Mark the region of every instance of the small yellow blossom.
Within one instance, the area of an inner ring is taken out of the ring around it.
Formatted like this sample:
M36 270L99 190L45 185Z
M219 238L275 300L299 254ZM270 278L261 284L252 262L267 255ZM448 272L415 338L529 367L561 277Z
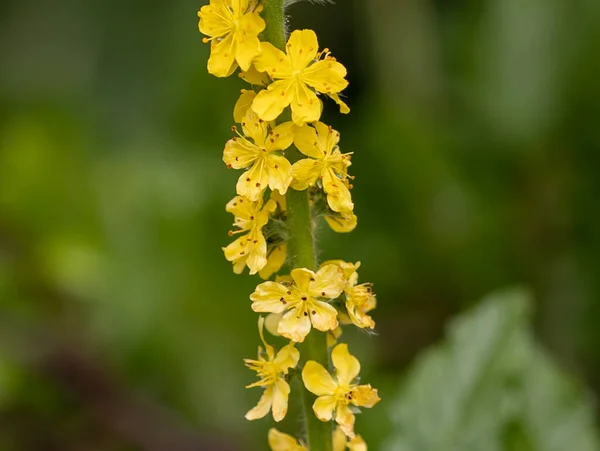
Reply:
M250 274L254 274L264 268L267 263L267 244L261 228L267 224L269 218L269 214L276 210L276 201L270 200L263 206L262 200L254 202L242 196L235 196L226 206L226 210L235 216L234 225L238 230L230 232L230 235L247 232L225 247L223 249L226 259L233 263L233 269L236 274L240 274L246 265L250 270Z
M258 373L259 381L249 385L245 388L266 387L257 405L246 414L246 419L251 420L262 418L271 411L275 421L279 422L285 417L288 407L288 396L290 392L290 388L284 377L290 369L296 366L300 355L293 343L286 345L276 354L274 348L265 341L263 332L264 318L260 317L258 322L260 338L265 347L264 351L259 345L258 360L245 359L245 366Z
M270 428L268 435L268 441L271 451L308 451L307 447L300 443L292 436L281 432L274 428Z
M304 123L317 121L321 115L322 104L313 90L329 95L339 104L343 113L347 113L349 109L336 95L349 84L344 78L346 74L346 68L330 56L327 49L318 54L318 43L316 34L311 30L296 30L291 35L286 45L286 54L269 43L262 43L260 53L253 63L258 72L265 72L275 81L268 85L267 89L259 92L252 106L253 110L265 121L271 121L278 117L287 106L291 106L292 114L292 120L300 126Z
M333 451L345 451L347 446L349 451L367 451L367 446L365 442L360 435L358 435L351 439L348 439L340 427L336 427L333 434Z
M346 435L351 438L355 438L354 429L355 416L349 405L360 407L373 407L380 399L376 390L369 385L358 385L353 383L360 371L360 363L354 356L350 355L346 344L339 344L333 350L331 356L333 365L335 369L335 378L320 364L314 361L308 361L305 365L302 372L302 378L305 386L309 391L318 396L313 405L313 410L318 419L322 421L330 421L335 415L335 420Z
M260 42L257 35L265 29L265 23L258 13L258 9L254 1L244 0L210 0L210 4L202 7L198 13L199 19L199 31L211 38L203 38L204 42L211 42L211 54L208 61L208 72L219 77L225 77L231 75L239 65L244 72L250 68L252 61L260 52Z
M341 269L336 265L325 265L316 272L303 268L297 268L291 271L292 282L265 282L257 286L255 292L249 297L253 301L252 308L255 312L284 313L279 322L277 330L281 335L295 342L302 342L310 331L312 326L321 331L333 330L338 327L337 312L335 308L326 302L317 299L335 299L342 293L345 282Z
M346 299L345 305L351 322L359 328L365 328L374 329L375 325L374 321L367 313L376 308L376 296L372 291L372 284L368 283L358 284L358 273L357 271L360 266L360 261L354 264L339 260L332 260L323 263L323 265L330 264L338 265L342 270L345 278L347 282L344 288Z
M286 122L281 124L269 131L270 125L259 119L251 109L242 120L242 126L245 136L234 137L226 143L223 155L223 161L230 167L236 169L250 168L239 177L236 187L237 193L253 201L257 201L267 187L285 194L292 179L291 172L291 165L285 157L275 153L289 147L293 140L293 122Z
M338 146L339 138L339 133L321 122L316 122L313 127L306 125L297 128L294 138L294 143L300 152L309 157L298 161L292 166L292 174L293 178L292 187L298 190L302 190L315 185L319 179L327 196L327 202L332 210L350 216L354 206L348 187L348 176L346 171L350 164L350 154L342 154Z
M350 232L356 228L357 222L357 216L353 213L347 213L345 214L329 214L325 215L325 219L328 224L332 230L338 233L346 233Z

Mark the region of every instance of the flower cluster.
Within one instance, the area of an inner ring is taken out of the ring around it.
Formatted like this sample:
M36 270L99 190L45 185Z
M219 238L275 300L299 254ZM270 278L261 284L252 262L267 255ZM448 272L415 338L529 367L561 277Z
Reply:
M317 268L294 267L294 255L287 255L291 231L286 195L290 191L306 191L312 217L305 226L312 229L314 220L321 216L335 233L351 232L358 225L351 194L353 176L348 174L352 153L340 150L340 133L320 120L325 96L331 98L345 115L350 110L339 95L348 86L345 67L332 56L327 48L320 51L316 33L311 30L294 30L280 50L264 37L266 10L270 5L263 0L210 0L199 12L199 31L207 36L202 41L211 45L207 71L218 77L229 77L239 68L239 77L250 85L243 90L233 110L234 136L224 145L223 160L227 168L240 171L234 198L227 203L226 211L234 215L234 229L228 233L238 237L222 249L237 275L246 269L264 279L250 296L252 311L259 313L259 335L262 342L256 359L245 359L246 366L257 373L259 380L246 387L262 387L264 391L257 405L245 414L248 420L260 419L270 413L275 421L280 422L287 413L291 377L299 377L307 390L316 396L313 406L314 415L323 422L335 421L338 425L332 437L334 451L367 451L365 441L354 432L355 414L360 407L370 408L379 401L377 390L368 385L358 383L359 361L350 353L346 344L337 344L342 325L353 325L362 329L373 329L376 325L368 313L377 305L370 284L357 284L359 263L331 260L323 263ZM334 371L330 372L327 363L302 358L302 344L309 334L326 332ZM302 441L271 428L267 441L273 451L308 450ZM265 340L264 328L288 341L278 351ZM289 275L278 274L287 262Z

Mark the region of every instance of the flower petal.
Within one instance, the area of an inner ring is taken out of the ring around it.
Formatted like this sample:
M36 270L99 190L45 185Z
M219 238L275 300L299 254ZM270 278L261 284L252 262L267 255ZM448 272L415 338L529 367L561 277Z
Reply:
M339 233L347 233L352 231L356 228L357 224L357 216L352 213L346 216L339 214L330 214L325 216L325 220L334 232Z
M292 166L285 157L271 154L269 154L267 158L268 170L268 184L272 191L276 190L281 194L285 194L292 180Z
M336 427L333 433L333 451L345 451L346 447L347 438L346 437L342 430L338 427Z
M281 299L285 299L287 296L288 288L278 283L269 281L259 284L254 292L250 296L250 298L253 302L251 307L253 311L262 313L264 312L277 313L281 313L288 308L287 300L285 304Z
M314 276L314 280L310 282L307 290L310 295L316 297L322 297L330 299L335 299L341 294L347 281L344 279L342 269L337 265L333 264L329 264L321 267Z
M242 121L247 112L249 111L252 103L256 95L253 90L245 90L245 89L241 91L241 94L236 103L234 107L233 117L235 122L241 124Z
M236 47L236 53L235 58L241 69L241 70L246 71L250 68L253 60L260 53L260 42L257 36L248 34L239 40ZM254 15L246 15L247 19L244 22L250 23L250 19L254 19ZM263 20L257 15L255 16L261 21ZM264 20L263 23L262 21L264 29Z
M277 378L275 384L273 391L272 412L274 420L278 422L282 420L285 416L287 412L288 408L288 397L290 392L290 388L287 382L281 378Z
M207 69L209 73L218 77L227 77L234 72L238 65L235 60L236 44L233 33L229 33L220 41L215 40L211 41L211 53L207 65Z
M292 100L295 94L291 88L293 83L289 80L280 80L272 83L266 89L259 92L253 102L252 108L260 118L266 121L274 121L290 103Z
M281 244L272 248L268 253L267 258L267 264L259 272L259 276L263 279L267 279L271 277L271 275L279 271L285 262L287 255L287 250L285 244Z
M313 279L314 281L316 276L314 272L308 269L304 268L296 268L291 271L291 276L295 283L298 289L302 293L308 293L309 289L309 285Z
M278 332L283 336L295 342L303 342L306 336L310 332L311 326L311 322L308 316L302 313L299 308L294 308L284 314L279 323L278 328Z
M297 30L293 31L286 45L286 52L290 59L293 70L303 70L311 62L316 58L318 47L318 42L316 33L312 30L306 29L304 30Z
M328 59L316 62L303 71L302 78L304 82L318 91L327 94L340 92L348 86L348 82L344 78L346 75L346 69L341 63Z
M355 437L354 429L355 417L354 415L348 406L343 404L339 404L336 412L336 416L335 420L339 425L342 430L348 437L353 438Z
M236 169L243 169L251 166L257 159L260 155L260 149L246 139L235 138L227 141L223 153L223 162L229 167Z
M308 158L296 162L291 167L293 179L290 186L297 190L304 190L310 186L314 186L317 180L320 176L323 168L323 162L319 160L315 160Z
M265 148L266 147L268 151L277 150L284 150L288 148L292 143L294 139L294 132L296 127L293 122L289 121L281 124L275 127L270 134L269 138L266 142Z
M252 275L263 269L267 262L266 251L267 253L267 245L263 233L256 227L248 236L248 248L247 246L248 258L246 262L249 269L249 274Z
M254 65L259 72L267 72L271 78L289 78L292 74L292 70L290 61L288 57L285 53L278 49L270 43L266 42L261 42L261 51L254 61Z
M261 86L267 86L271 80L266 72L259 72L253 64L247 71L240 72L239 76L245 81L252 85Z
M251 168L240 176L236 185L236 190L238 194L247 198L252 201L257 201L268 185L269 178L268 171L268 167L263 159L258 159L252 166Z
M322 109L322 102L317 98L316 94L303 83L299 81L295 81L292 86L293 96L290 100L290 104L292 112L292 121L298 125L302 125L308 122L312 122L317 121L320 117Z
M277 355L273 361L277 368L277 371L282 373L287 374L288 370L296 366L299 360L300 355L299 351L295 347L293 342L281 348Z
M324 302L316 301L311 304L312 311L310 312L310 316L313 327L323 332L336 329L339 324L337 318L337 310L332 306Z
M302 379L305 386L309 391L318 396L333 396L339 384L337 384L327 370L320 364L312 360L307 362L306 363L302 371Z
M377 404L381 399L378 395L378 390L372 388L370 384L366 385L361 385L356 387L353 391L353 395L352 404L357 406L370 408Z
M272 451L308 451L305 447L299 444L295 438L290 435L281 432L274 428L270 428L268 435L268 443Z
M245 418L248 420L254 420L262 418L267 415L271 408L272 403L273 399L273 386L268 386L264 391L261 397L256 406L246 413Z
M294 139L294 143L300 152L309 157L317 159L322 159L325 155L324 141L321 140L317 134L317 130L309 125L304 125L296 128Z
M357 435L347 443L348 449L350 451L367 451L367 446L365 441L364 440L360 435Z
M350 385L353 380L357 377L360 371L360 364L357 358L353 356L349 353L347 344L343 343L337 345L332 351L331 357L333 365L336 370L336 377L340 385L345 386Z
M217 37L222 36L230 32L232 28L232 22L226 18L230 17L227 15L226 6L223 2L212 2L208 5L203 5L198 13L199 19L198 27L200 32L211 37Z
M333 413L336 407L336 401L334 396L327 395L317 398L313 404L313 410L315 414L320 421L330 421L333 416Z
M336 176L331 168L329 168L322 173L323 177L322 181L324 190L327 194L327 200L330 207L333 211L350 214L349 213L353 211L354 205L352 201L350 192L345 183Z

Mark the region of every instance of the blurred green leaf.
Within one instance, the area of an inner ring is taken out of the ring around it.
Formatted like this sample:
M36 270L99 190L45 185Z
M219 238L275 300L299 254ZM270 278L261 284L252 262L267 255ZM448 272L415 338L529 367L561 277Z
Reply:
M451 323L446 341L422 355L409 373L394 404L392 415L396 433L386 448L391 451L435 451L462 450L551 451L569 449L584 451L600 449L593 423L592 407L581 389L568 378L534 341L529 325L530 295L522 289L512 289L490 295L475 309L459 317Z

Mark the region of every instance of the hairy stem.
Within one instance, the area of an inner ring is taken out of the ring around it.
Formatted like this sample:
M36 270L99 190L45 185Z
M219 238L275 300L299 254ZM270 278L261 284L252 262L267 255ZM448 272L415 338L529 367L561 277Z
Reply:
M293 268L303 267L314 270L316 266L313 226L309 202L308 191L297 191L289 189L286 196L288 224L290 235L287 245L289 262ZM312 405L316 397L304 388L303 399L308 445L309 451L332 451L332 427L331 422L322 422L317 419L312 409ZM278 48L285 51L286 38L285 33L283 0L264 0L263 18L267 21L263 39L271 43ZM301 347L302 363L312 359L329 369L329 363L326 339L326 334L313 329L308 335ZM292 147L286 152L286 156L292 164L304 156L296 149Z

